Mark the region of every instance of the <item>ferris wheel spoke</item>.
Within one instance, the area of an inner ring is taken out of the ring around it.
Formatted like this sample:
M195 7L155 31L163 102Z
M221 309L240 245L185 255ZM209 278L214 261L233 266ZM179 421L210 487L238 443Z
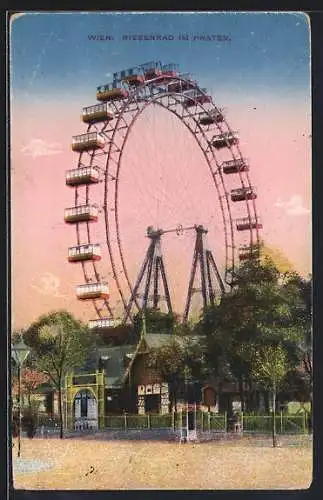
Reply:
M87 133L96 132L105 142L103 148L81 151L79 155L78 168L97 165L100 178L97 185L75 186L75 207L86 205L96 206L99 211L99 223L77 222L75 226L78 245L100 240L100 232L104 228L110 265L93 261L81 262L85 281L101 281L106 276L113 276L116 291L120 296L120 303L126 308L127 296L132 290L133 282L129 277L128 265L129 251L125 252L122 233L125 220L137 241L139 228L147 225L147 221L152 220L158 226L180 224L193 215L203 221L190 221L190 224L203 223L209 229L213 245L218 249L220 239L224 254L224 268L223 275L226 280L230 267L234 268L238 256L235 241L240 241L249 234L249 244L259 241L259 228L254 189L250 181L248 169L235 168L235 162L244 161L238 143L229 143L235 134L223 116L222 109L216 106L208 94L189 76L175 74L170 78L144 80L142 85L129 93L127 98L108 102L114 119L88 124ZM93 301L97 316L114 315L108 299ZM122 207L132 193L136 193L140 209L124 211ZM138 154L136 159L126 152L125 146L131 144L131 137L135 137ZM206 181L215 189L217 205L211 195L206 197L204 185ZM190 177L186 163L188 158L194 158L196 175ZM210 258L210 265L218 274L217 249L214 257ZM193 244L190 238L182 236L187 253ZM172 146L167 150L161 140L166 129L168 142ZM210 275L203 277L209 284L209 296L213 294ZM200 206L212 202L212 209L202 210ZM180 121L184 125L181 136L176 127ZM187 89L194 89L193 97L182 89L185 84ZM202 163L206 164L209 171L202 174ZM233 167L227 167L227 176L223 169L231 160ZM169 82L181 91L170 90ZM168 128L163 129L167 111ZM142 136L136 132L141 122ZM198 196L190 196L193 187ZM145 118L146 124L140 120L141 115ZM140 156L147 165L140 163ZM183 164L179 157L186 159ZM123 170L126 162L128 170ZM154 304L159 303L155 296ZM169 175L170 164L173 168ZM225 139L221 145L222 135Z
M136 164L132 161L128 162L134 167L129 170L131 173L131 177L133 180L131 184L135 186L136 191L139 193L141 202L145 205L146 212L150 214L152 216L151 208L149 204L148 205L146 201L147 199L147 195L150 194L149 191L149 186L144 187L138 178L137 173Z

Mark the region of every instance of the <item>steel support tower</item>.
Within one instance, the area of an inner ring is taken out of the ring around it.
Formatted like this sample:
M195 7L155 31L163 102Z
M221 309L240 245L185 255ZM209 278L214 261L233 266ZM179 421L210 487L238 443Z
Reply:
M203 227L203 224L194 226L196 233L195 245L187 295L186 303L182 322L187 323L192 301L193 293L200 293L202 296L203 309L210 305L214 305L217 295L222 295L225 291L224 284L211 251L205 247L205 235L207 234L208 230ZM194 287L197 277L197 268L199 264L199 286Z
M166 302L166 312L172 314L172 307L168 284L166 274L164 262L161 250L161 236L165 231L148 227L147 230L147 237L151 240L147 252L136 281L129 301L126 308L123 321L126 322L130 315L134 302L138 306L141 311L145 311L149 306L154 309L158 309L161 301ZM164 294L159 293L163 287ZM142 299L140 304L138 299ZM150 293L152 289L152 294Z

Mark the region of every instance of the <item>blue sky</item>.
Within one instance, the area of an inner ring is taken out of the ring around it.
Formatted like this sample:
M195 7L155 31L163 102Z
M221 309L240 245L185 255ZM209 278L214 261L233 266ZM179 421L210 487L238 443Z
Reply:
M77 167L78 156L70 150L71 135L86 132L80 117L81 107L96 103L96 86L110 82L113 73L152 60L178 63L182 72L191 72L201 86L209 89L215 103L224 109L225 117L240 134L242 153L250 162L252 183L258 190L257 208L264 226L262 235L269 246L279 247L305 276L311 270L310 217L311 130L309 31L307 16L301 14L199 13L184 14L156 13L146 14L41 13L20 15L11 25L12 129L12 185L15 262L15 320L23 326L45 311L66 306L67 296L71 310L84 319L94 318L92 309L87 311L75 299L75 287L83 278L73 266L66 267L67 247L75 244L73 235L63 222L63 209L73 205L73 195L65 186L65 170ZM151 223L148 205L161 214L168 228L191 217L198 222L215 214L219 204L213 205L215 193L200 167L200 153L187 135L187 131L176 124L171 116L154 120L147 110L147 121L142 120L125 150L123 172L129 172L122 178L121 211L122 238L128 238L124 246L134 269L146 250L145 228ZM181 33L190 35L226 35L232 41L122 41L122 35L172 35L176 38ZM187 287L184 253L180 249L171 258L172 265L178 266ZM92 41L87 37L92 34L113 36L113 41ZM95 231L95 241L104 241L104 227L98 225ZM110 276L109 261L103 258L102 276ZM34 266L25 266L25 256L33 255ZM214 237L215 247L221 252L222 238ZM236 186L235 180L226 179L228 190ZM103 198L93 193L95 203L102 203ZM209 240L222 229L217 225ZM240 216L239 207L235 207L234 218ZM49 293L42 291L48 281ZM29 291L26 302L26 285ZM56 252L52 252L54 240Z
M115 14L107 13L34 13L22 16L11 23L11 37L12 82L15 96L32 95L63 94L67 97L73 93L87 93L100 84L107 83L110 79L109 74L153 59L179 63L183 72L189 71L196 75L202 86L212 85L219 88L241 89L245 88L275 92L279 89L287 93L291 91L302 94L309 92L310 75L309 70L309 24L306 16L302 14L246 13L174 13ZM232 41L122 41L122 34L170 34L177 37L179 33L228 35ZM91 41L87 38L91 34L111 35L114 41Z

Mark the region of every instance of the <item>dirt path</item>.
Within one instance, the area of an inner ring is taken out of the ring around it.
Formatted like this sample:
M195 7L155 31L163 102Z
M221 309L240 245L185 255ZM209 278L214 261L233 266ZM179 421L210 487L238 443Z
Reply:
M312 449L310 445L295 447L284 446L274 449L253 439L234 442L212 442L192 444L182 444L165 442L88 440L76 439L36 439L32 440L24 439L22 443L22 456L26 459L39 460L53 464L53 469L44 471L14 474L14 486L18 489L166 489L299 489L308 488L311 482L312 470Z

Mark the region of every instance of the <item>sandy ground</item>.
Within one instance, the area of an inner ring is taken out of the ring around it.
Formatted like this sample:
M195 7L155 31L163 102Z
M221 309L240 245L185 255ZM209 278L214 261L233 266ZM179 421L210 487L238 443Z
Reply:
M57 439L37 439L29 440L25 438L22 442L22 458L38 460L52 464L52 469L38 472L18 473L14 474L14 488L19 489L73 489L77 490L98 489L104 490L123 489L305 489L309 487L312 479L312 446L309 440L292 446L286 442L277 448L271 448L269 439L243 438L235 441L221 440L203 443L190 443L182 444L171 442L125 441L74 438L61 440ZM13 459L15 459L16 445L13 449Z

